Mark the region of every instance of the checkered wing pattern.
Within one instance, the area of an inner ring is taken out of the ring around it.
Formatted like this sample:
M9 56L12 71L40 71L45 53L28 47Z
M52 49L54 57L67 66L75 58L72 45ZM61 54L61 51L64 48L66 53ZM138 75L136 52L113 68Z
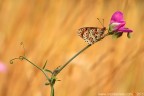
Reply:
M94 44L97 40L98 42L98 39L102 37L104 33L105 29L104 31L103 28L91 27L85 27L78 29L78 35L83 39L85 39L83 40L89 44Z

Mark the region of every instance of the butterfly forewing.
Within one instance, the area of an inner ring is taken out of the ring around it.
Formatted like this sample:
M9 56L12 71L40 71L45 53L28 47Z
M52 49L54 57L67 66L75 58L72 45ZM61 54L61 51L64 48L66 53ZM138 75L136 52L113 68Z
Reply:
M84 27L79 29L78 30L78 35L86 41L84 42L87 42L89 44L94 44L97 40L98 42L99 37L100 39L102 35L103 36L105 29L101 28L93 27Z

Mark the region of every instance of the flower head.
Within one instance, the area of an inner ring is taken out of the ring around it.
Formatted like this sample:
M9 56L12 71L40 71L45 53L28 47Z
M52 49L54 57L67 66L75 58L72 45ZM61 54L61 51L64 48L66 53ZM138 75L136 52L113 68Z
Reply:
M109 32L112 33L116 34L115 33L120 35L118 36L117 34L118 37L122 35L123 32L125 32L129 34L131 31L132 33L132 30L128 28L125 28L125 26L126 22L125 22L123 17L123 13L119 11L117 11L112 15L109 26Z

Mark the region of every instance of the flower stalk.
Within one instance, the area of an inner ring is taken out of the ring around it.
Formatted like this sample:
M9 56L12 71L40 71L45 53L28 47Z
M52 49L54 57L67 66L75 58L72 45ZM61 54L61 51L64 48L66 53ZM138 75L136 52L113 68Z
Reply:
M57 76L68 64L80 54L90 47L92 45L90 44L86 46L81 50L77 53L71 58L61 67L57 69L54 71L56 73L53 75ZM99 40L97 42L109 35L110 35L112 34L108 33L103 36L104 37L99 38Z
M50 96L54 96L54 86L51 86L51 92Z

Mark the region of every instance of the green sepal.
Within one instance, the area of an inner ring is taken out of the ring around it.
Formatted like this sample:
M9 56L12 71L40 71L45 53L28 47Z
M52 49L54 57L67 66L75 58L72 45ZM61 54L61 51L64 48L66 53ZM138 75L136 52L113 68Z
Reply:
M123 32L114 32L114 34L112 36L113 39L116 39L122 36Z
M127 36L129 38L131 38L131 35L128 31Z
M110 27L109 26L108 32L111 36L112 35L114 34L113 30L112 32Z

